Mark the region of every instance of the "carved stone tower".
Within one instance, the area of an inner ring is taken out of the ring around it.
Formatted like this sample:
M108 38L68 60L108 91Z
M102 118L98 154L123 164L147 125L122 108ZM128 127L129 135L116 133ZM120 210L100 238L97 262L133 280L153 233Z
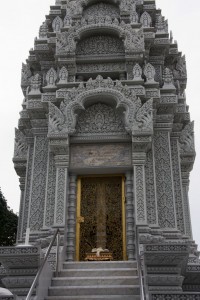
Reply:
M137 249L139 249L143 262L143 275L145 292L152 300L167 299L200 299L200 266L197 249L192 237L188 197L189 177L195 158L194 136L193 132L194 124L191 120L185 96L187 77L185 57L179 52L177 44L168 32L168 24L153 0L57 0L39 31L39 35L22 69L21 85L24 97L15 139L14 166L20 178L21 198L17 242L17 247L0 249L0 258L8 276L2 281L13 293L24 299L38 267L40 254L45 252L56 228L60 229L62 237L60 249L65 266L84 266L80 261L96 260L95 265L99 267L99 260L111 260L112 262L103 265L105 269L111 264L116 267L123 261L129 262L132 269L140 259ZM142 299L134 289L129 290L126 285L121 293L120 299ZM75 296L82 300L82 294L56 294L52 285L48 299L62 299L58 296ZM55 252L53 248L48 261L53 269L55 264ZM30 229L29 246L24 245L27 228ZM109 290L114 299L119 299L117 295ZM93 295L95 300L96 294L90 290L87 295ZM85 263L85 269L90 268L89 263ZM104 295L103 289L98 295ZM107 296L100 299L111 299ZM38 293L38 299L43 299Z

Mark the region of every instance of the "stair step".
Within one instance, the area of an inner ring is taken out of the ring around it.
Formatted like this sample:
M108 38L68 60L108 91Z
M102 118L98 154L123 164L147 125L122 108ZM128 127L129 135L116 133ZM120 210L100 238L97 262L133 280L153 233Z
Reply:
M121 286L115 285L106 285L108 286L102 285L103 286L97 285L98 286L92 285L94 286L83 286L59 287L55 286L49 288L49 296L77 296L96 295L104 295L108 296L113 295L139 295L140 291L140 289L139 285L125 285Z
M44 299L46 300L140 300L140 296L138 295L103 295L89 295L85 296L49 296Z
M137 268L137 262L135 261L118 261L100 262L92 261L90 262L64 262L63 265L63 269L107 269L112 268L110 269L117 268Z
M94 295L90 295L88 296L49 296L44 299L47 300L103 300L101 299L106 300L140 300L140 296L138 295L133 296L131 295L106 295L98 296Z
M81 277L65 278L61 277L53 278L52 281L52 286L61 286L59 287L66 286L83 286L102 285L134 285L138 285L139 284L139 280L137 276L100 276L96 277Z
M137 276L138 274L137 269L129 268L120 268L98 269L93 269L87 268L89 269L62 269L59 274L59 277L91 277L110 276Z

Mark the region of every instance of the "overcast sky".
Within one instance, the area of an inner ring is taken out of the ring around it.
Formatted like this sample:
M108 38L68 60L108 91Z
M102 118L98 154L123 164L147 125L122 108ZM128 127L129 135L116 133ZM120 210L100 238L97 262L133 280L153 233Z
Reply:
M18 212L20 195L18 178L14 170L12 162L14 139L14 129L17 125L23 97L20 86L21 70L21 65L27 58L29 49L33 47L34 43L34 39L38 34L39 27L45 19L45 15L49 12L49 7L54 4L54 0L12 0L8 1L2 1L1 6L0 31L0 39L1 43L0 52L0 92L1 113L0 122L0 139L1 143L0 152L0 187L8 202L8 205L16 212ZM199 56L200 50L200 0L195 0L191 1L187 0L157 0L157 8L161 8L165 17L169 20L169 29L173 31L174 39L178 41L179 51L186 55L188 74L187 102L190 106L191 120L195 120L196 146L197 154L195 166L191 174L190 195L191 212L194 238L200 246L200 160L200 97L199 93L200 79L200 60Z

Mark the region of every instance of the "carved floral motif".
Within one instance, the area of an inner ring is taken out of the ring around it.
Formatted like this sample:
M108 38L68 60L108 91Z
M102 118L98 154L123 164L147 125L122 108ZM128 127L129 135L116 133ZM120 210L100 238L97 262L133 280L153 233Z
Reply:
M57 15L55 19L54 19L52 23L52 27L55 33L56 32L60 32L61 28L63 27L63 23L62 19L58 16Z

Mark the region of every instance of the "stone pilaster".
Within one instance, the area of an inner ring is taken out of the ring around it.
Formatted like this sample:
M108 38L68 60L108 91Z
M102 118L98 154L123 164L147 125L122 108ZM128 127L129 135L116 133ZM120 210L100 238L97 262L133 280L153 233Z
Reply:
M23 234L23 215L25 203L24 199L25 183L26 179L25 177L25 173L24 176L19 178L20 186L21 193L20 200L20 204L19 217L18 221L17 238L17 243L22 242Z
M134 152L132 156L133 158L133 162L134 182L134 187L135 203L135 207L136 225L147 225L147 221L146 200L146 192L145 175L145 171L146 153L142 152Z
M175 202L174 189L173 180L172 163L171 152L170 139L171 123L168 122L172 119L171 115L158 116L158 122L155 126L154 143L155 155L156 181L157 185L158 213L158 219L160 228L169 231L173 230L173 231L177 229Z
M147 156L145 168L146 191L146 196L147 216L147 221L149 226L152 227L158 227L158 220L157 201L156 181L155 165L154 150L154 146L152 143L152 149L151 149L147 152Z
M65 226L66 206L67 190L68 178L68 157L65 155L57 155L55 156L56 176L56 183L55 200L54 221L54 226L59 227L63 227Z
M45 203L44 216L43 227L44 229L49 228L54 225L54 215L55 201L55 197L56 177L56 170L54 157L53 153L49 152L48 154L47 173L46 187L45 198Z
M188 194L189 190L189 172L183 172L182 170L182 180L183 198L183 208L185 224L185 232L186 236L191 237L189 238L193 239L192 234L191 218L190 213L189 198Z
M46 174L47 164L48 143L47 138L42 131L38 130L35 134L34 141L34 145L33 164L31 182L31 191L30 196L31 194L29 210L29 215L28 219L29 223L28 228L29 226L31 230L36 232L40 230L43 226L44 203L45 195Z
M171 150L172 160L173 180L174 184L175 202L176 211L177 227L181 232L183 234L185 234L185 225L184 214L183 209L184 211L183 204L183 198L182 181L181 174L180 155L179 146L178 142L179 136L178 134L173 133L171 137Z
M33 157L34 147L33 140L30 140L29 146L28 149L28 155L27 166L26 179L24 195L24 202L23 213L22 220L23 218L22 231L22 235L25 234L26 230L28 226L28 221L29 207L31 195L31 181L32 175L33 161Z
M76 176L74 175L70 175L69 180L69 188L68 205L67 210L68 214L67 223L67 238L66 253L67 257L66 257L68 261L74 261L75 252L76 234L76 185L77 187L76 180Z
M135 258L135 244L134 225L134 208L133 189L133 179L132 172L127 172L126 175L126 180L125 184L126 190L126 228L127 254L128 260L134 260Z

